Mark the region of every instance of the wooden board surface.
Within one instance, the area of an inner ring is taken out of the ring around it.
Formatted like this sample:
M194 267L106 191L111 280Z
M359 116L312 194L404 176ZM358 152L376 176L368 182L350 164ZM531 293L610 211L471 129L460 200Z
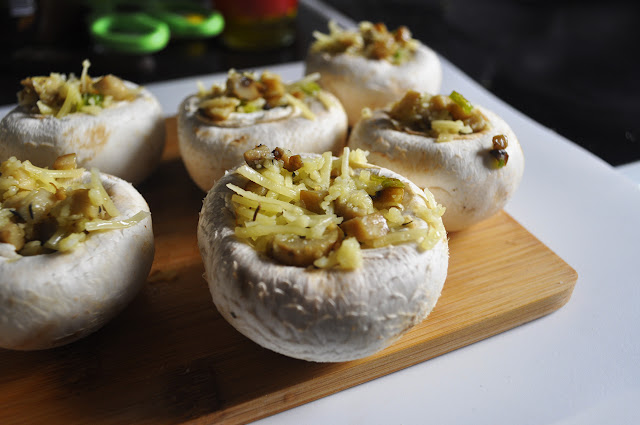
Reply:
M451 235L449 274L440 300L429 317L392 346L373 356L361 360L336 364L317 364L288 358L261 348L235 331L216 311L203 278L203 267L197 247L195 230L204 193L191 182L181 162L175 141L175 120L168 120L168 144L161 166L151 179L139 188L150 204L156 237L156 256L148 283L140 294L124 312L100 331L74 344L41 352L17 352L0 349L0 424L177 424L246 423L346 389L478 341L555 311L569 300L577 279L575 271L525 229L504 212L468 230Z

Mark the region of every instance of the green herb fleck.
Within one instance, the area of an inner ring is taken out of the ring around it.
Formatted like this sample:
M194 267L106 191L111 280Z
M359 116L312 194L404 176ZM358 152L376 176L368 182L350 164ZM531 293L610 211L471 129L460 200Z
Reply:
M83 93L82 96L83 105L86 106L102 106L102 105L104 101L104 96L101 94L97 94Z
M396 187L404 188L404 183L397 179L388 177L381 176L374 174L370 174L370 180L378 184L383 188Z
M452 91L450 95L449 96L451 100L461 107L464 113L466 114L470 114L473 108L473 105L462 95L456 91Z
M507 165L508 160L509 156L505 149L493 149L489 151L490 155L494 158L495 162L494 163L495 168L501 168Z
M315 96L320 90L320 86L314 81L309 81L302 84L301 83L300 88L306 95L311 96Z

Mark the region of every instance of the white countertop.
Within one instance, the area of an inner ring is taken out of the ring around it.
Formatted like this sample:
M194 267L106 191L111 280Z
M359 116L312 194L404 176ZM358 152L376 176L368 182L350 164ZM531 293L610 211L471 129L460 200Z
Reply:
M556 312L535 321L434 359L259 421L260 425L313 424L532 424L623 424L640 423L640 214L640 166L634 164L616 169L550 130L534 122L493 96L445 60L442 93L458 90L473 103L482 105L500 114L514 129L525 152L526 166L521 185L506 209L512 216L575 269L579 276L571 300ZM148 87L160 100L167 115L174 115L180 102L187 94L195 91L198 79L206 85L225 77L219 74L152 84ZM302 77L303 64L295 63L268 68L281 74L286 81ZM0 107L0 117L9 110L9 106Z

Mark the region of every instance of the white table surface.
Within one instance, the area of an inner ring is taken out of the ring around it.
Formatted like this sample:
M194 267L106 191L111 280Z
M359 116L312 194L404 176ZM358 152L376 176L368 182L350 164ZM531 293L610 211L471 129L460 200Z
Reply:
M444 78L442 92L447 93L454 89L462 93L472 102L493 109L510 124L520 139L525 154L526 166L521 186L506 208L507 212L575 269L579 277L571 299L565 306L550 315L493 337L395 373L258 421L260 425L315 424L519 424L640 424L640 195L637 164L616 169L550 130L534 122L493 96L444 59ZM224 75L216 74L147 85L159 99L167 116L174 115L181 100L189 93L195 92L198 79L206 85L223 79ZM268 67L288 80L298 79L303 73L302 63ZM4 116L11 106L0 107L0 116Z

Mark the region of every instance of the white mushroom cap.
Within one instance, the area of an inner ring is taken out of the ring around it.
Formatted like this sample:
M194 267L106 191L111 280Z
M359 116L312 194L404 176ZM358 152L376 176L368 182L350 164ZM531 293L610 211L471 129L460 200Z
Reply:
M332 94L322 93L332 105L328 110L320 100L313 100L309 109L315 114L315 121L302 116L300 110L290 106L249 113L232 113L228 119L218 124L205 121L198 112L199 98L195 95L187 97L180 106L177 120L179 147L186 168L193 181L204 191L208 191L224 173L243 162L243 153L261 144L271 148L280 147L296 152L300 151L321 153L327 151L338 153L345 146L347 134L347 117L341 104Z
M44 167L50 165L57 157L70 153L76 153L78 166L89 169L95 167L106 173L114 175L136 184L148 177L160 161L165 142L165 125L162 109L157 99L147 90L142 88L137 98L132 101L120 101L96 114L75 113L59 118L54 116L29 113L24 107L18 106L8 113L0 123L0 162L14 156L21 160L28 160L37 166ZM124 83L130 88L138 86L130 82Z
M390 345L408 330L425 319L436 303L446 278L448 265L448 244L446 235L430 250L422 251L413 243L363 250L363 263L360 268L350 271L334 269L309 269L278 264L236 237L234 233L235 219L228 200L232 192L226 187L226 183L243 184L242 176L228 172L209 192L203 203L198 228L198 241L213 302L223 317L240 332L261 346L290 357L319 362L335 362L352 360L368 356ZM413 203L425 203L424 198L417 193L421 190L402 177L387 170L380 170L380 174L402 180L405 184L405 211L411 211Z
M71 252L46 254L22 257L17 254L12 244L0 243L0 347L9 349L26 350L44 349L62 345L75 341L99 329L118 313L132 300L142 287L150 270L154 255L154 243L151 216L132 226L122 229L93 232ZM115 177L103 174L100 180L121 213L119 217L128 218L141 211L149 211L149 207L140 193L127 182ZM85 172L84 179L90 180L90 172Z
M413 57L400 65L395 65L385 60L376 60L345 53L333 55L326 52L309 52L305 61L305 74L317 72L321 75L319 83L324 89L336 95L343 105L349 118L349 125L353 126L361 117L361 112L364 107L375 109L385 107L390 103L398 100L409 90L431 93L438 93L442 82L442 69L440 61L436 53L428 47L420 43Z
M391 169L405 176L421 187L429 189L439 203L447 208L442 220L448 232L461 230L489 217L502 209L518 187L524 171L524 156L517 137L507 123L494 113L480 106L476 106L486 118L488 125L482 132L456 136L450 141L437 143L434 138L417 135L395 130L387 114L380 110L374 112L371 117L360 121L353 129L348 145L353 149L358 148L369 151L369 160L374 164ZM508 138L507 152L509 156L507 165L497 170L493 165L493 159L488 152L493 148L492 136L503 134Z

